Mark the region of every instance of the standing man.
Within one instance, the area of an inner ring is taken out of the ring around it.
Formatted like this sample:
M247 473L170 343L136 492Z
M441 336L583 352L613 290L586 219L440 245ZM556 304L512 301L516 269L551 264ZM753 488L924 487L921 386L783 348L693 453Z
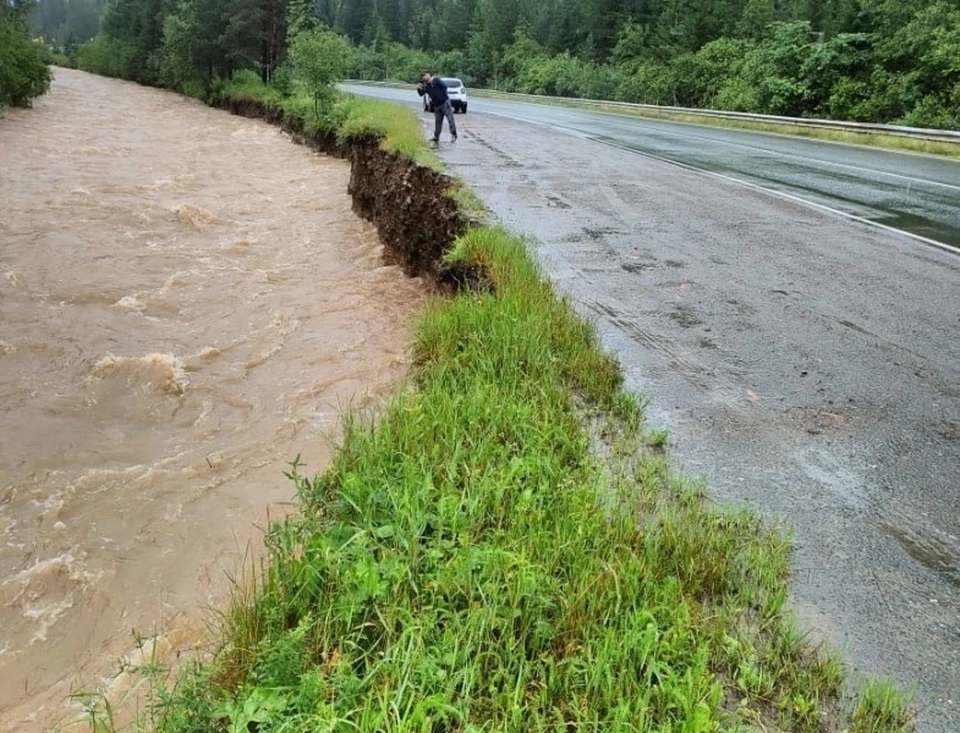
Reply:
M420 81L417 86L419 96L429 95L433 107L435 118L435 131L432 141L438 144L442 128L444 116L447 120L452 142L457 142L457 131L452 106L449 100L446 86L440 77L435 77L431 72L424 72L421 76Z

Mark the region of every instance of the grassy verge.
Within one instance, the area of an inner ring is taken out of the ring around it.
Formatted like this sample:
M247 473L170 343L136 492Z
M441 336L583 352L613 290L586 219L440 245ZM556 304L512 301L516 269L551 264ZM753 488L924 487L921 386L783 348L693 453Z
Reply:
M903 698L889 684L870 684L857 701L843 699L843 667L835 657L810 645L785 608L789 542L780 528L766 526L749 513L718 508L667 465L663 432L644 429L641 400L623 390L619 366L533 263L522 241L499 228L477 227L456 242L447 259L485 268L491 288L433 301L419 321L411 379L374 421L346 414L344 436L330 468L319 476L302 475L295 460L288 475L299 499L298 512L269 528L266 560L238 590L223 618L217 653L194 661L168 689L156 664L144 669L156 692L139 725L161 731L667 731L770 730L879 732L909 730L909 714ZM420 123L396 108L346 99L337 134L386 130L388 149L404 150ZM88 720L100 719L102 731L114 728L94 702Z

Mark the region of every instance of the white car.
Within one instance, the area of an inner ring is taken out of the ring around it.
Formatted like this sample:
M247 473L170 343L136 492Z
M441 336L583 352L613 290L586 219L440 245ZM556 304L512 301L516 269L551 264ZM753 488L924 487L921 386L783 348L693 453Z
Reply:
M452 77L441 77L442 82L446 85L449 99L454 112L466 113L468 106L467 95L465 87L461 79ZM428 95L424 93L423 98L424 111L429 112L433 112L433 105Z

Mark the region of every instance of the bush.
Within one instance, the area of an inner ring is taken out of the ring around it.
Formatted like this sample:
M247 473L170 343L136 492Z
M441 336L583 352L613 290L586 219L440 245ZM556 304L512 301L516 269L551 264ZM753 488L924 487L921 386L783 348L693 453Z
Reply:
M743 104L744 95L749 93L749 86L740 77L744 59L753 47L749 42L737 39L721 38L705 45L692 56L692 66L689 70L699 106L728 109L720 99L723 95L728 99L732 97L737 100L736 106L729 109L739 109Z
M215 80L210 91L209 99L214 100L228 97L254 99L262 101L270 105L279 107L285 98L274 86L265 84L258 73L249 69L243 69L235 72L228 81Z
M46 92L51 80L51 73L48 65L51 61L49 51L41 44L30 39L27 27L20 19L0 9L0 108L7 106L28 107L31 99Z
M432 56L424 52L408 48L398 43L392 43L387 45L384 61L385 67L384 74L386 79L396 81L408 83L415 83L419 78L422 72L426 70L434 70L434 60Z
M844 78L839 80L832 88L830 95L823 107L823 116L833 119L871 122L875 114L869 107L871 91L868 83L860 80Z
M80 46L76 54L78 68L85 71L106 76L118 76L113 49L109 41L103 36L98 36Z
M62 53L55 53L50 54L50 63L53 65L66 68L77 68L77 63L75 55L69 55Z
M295 76L294 71L290 64L285 62L276 68L271 78L270 83L284 98L291 96L295 89Z
M351 65L352 49L345 38L329 30L319 29L300 33L291 40L289 48L289 59L297 78L313 97L315 114L319 118L322 109L327 108L334 97L334 84L342 79Z
M606 64L590 64L587 68L587 72L581 86L580 95L586 98L611 100L616 98L619 89L624 79L624 75L619 67Z
M760 108L756 86L741 77L734 77L724 81L717 93L714 106L718 109L742 112L757 112Z
M386 58L383 52L361 45L356 48L353 57L353 65L350 72L351 76L358 79L374 81L386 81Z
M954 87L952 98L945 99L932 95L925 96L912 110L899 120L900 123L909 126L953 130L960 129L960 112L957 105L960 100L960 83Z
M517 90L524 93L566 97L581 96L581 90L586 74L582 62L568 54L563 54L558 56L537 58L524 65L515 81Z
M617 95L618 100L629 102L660 105L673 103L672 93L673 85L672 75L669 69L658 62L650 61L638 65L629 73L625 73Z
M455 77L460 78L468 87L474 83L475 78L470 72L464 53L459 50L452 50L439 54L435 59L432 68L436 73L444 77Z
M181 83L179 87L179 91L186 96L202 101L206 102L209 97L208 91L204 83L198 80L192 79Z

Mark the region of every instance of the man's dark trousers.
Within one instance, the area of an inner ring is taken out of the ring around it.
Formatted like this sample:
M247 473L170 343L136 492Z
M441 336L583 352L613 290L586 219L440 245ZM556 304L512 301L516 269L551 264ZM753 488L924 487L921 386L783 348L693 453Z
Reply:
M447 119L450 132L453 139L457 138L456 124L452 107L451 102L448 100L440 106L434 108L435 120L435 127L434 140L439 140L442 128L444 118Z

